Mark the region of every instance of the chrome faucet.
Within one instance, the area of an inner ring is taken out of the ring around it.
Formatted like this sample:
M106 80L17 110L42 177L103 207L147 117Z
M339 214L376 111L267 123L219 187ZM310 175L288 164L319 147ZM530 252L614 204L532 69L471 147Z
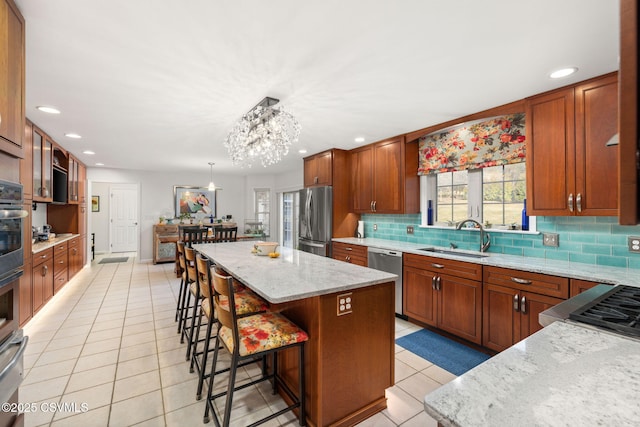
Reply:
M460 230L465 223L470 222L476 224L480 230L480 252L485 252L490 246L491 241L490 240L490 235L485 230L481 223L473 219L469 218L464 220L460 222L456 225L456 230ZM485 235L486 237L486 243L485 240Z

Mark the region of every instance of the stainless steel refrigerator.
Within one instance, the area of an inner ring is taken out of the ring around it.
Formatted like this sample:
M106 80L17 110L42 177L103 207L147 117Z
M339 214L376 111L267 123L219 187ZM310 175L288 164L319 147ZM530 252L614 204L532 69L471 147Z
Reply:
M323 256L331 256L332 218L332 186L320 187L306 188L300 191L299 234L299 249L311 253Z

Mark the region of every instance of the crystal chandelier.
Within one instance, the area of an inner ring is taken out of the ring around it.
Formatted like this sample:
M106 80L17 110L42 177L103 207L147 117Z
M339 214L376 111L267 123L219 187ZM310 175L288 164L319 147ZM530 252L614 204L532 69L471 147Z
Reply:
M248 112L236 123L226 139L225 144L234 165L250 167L258 158L264 167L275 164L281 161L283 156L287 155L291 145L297 142L301 127L295 118L281 107L272 107L280 101L274 98L266 97L257 105Z

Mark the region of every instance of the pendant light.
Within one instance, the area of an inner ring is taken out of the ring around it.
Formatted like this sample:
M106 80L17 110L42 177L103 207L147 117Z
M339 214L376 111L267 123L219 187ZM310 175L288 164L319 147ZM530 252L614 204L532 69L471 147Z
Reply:
M215 191L216 189L215 185L213 181L213 165L216 163L212 162L208 162L208 163L210 166L211 174L211 178L210 182L208 186L208 190L211 191Z

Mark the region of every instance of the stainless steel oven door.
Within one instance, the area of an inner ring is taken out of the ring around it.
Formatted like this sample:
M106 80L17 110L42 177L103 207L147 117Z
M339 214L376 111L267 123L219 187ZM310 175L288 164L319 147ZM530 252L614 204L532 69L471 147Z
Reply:
M16 330L9 338L4 341L0 347L0 402L7 402L18 389L23 380L24 368L24 361L23 363L24 354L28 341L28 337L23 335L22 330Z
M28 212L14 205L6 206L0 205L0 279L11 273L16 269L22 267L23 263L23 246L24 218L28 216Z

